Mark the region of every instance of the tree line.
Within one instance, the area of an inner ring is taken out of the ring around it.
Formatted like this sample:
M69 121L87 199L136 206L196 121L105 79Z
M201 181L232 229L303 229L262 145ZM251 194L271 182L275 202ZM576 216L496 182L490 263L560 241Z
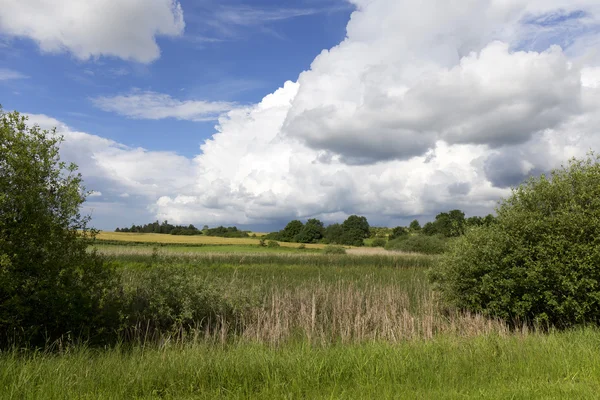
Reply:
M185 235L189 236L196 235L200 235L231 238L238 238L249 237L249 232L240 230L236 227L226 227L222 226L211 228L205 225L202 230L197 228L191 224L187 226L181 225L175 225L169 224L167 220L160 223L156 221L151 223L142 225L137 225L133 224L130 228L117 228L114 232L135 233L152 233L178 235Z
M336 223L325 227L322 221L315 219L310 219L304 224L298 220L294 220L288 223L283 230L266 235L265 239L287 242L306 243L319 243L358 246L362 246L365 239L369 237L370 233L370 226L365 216L350 215L342 224Z

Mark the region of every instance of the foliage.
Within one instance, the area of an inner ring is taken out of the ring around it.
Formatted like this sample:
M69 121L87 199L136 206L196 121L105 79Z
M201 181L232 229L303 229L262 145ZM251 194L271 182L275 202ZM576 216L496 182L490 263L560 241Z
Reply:
M323 250L323 254L346 254L346 252L345 248L341 246L329 245L330 246L326 246Z
M248 238L249 236L248 232L239 230L237 227L226 227L220 226L215 228L211 228L204 231L204 234L207 236L219 237L230 238Z
M267 246L267 247L272 248L276 248L280 247L280 245L277 241L269 240Z
M112 307L104 311L106 324L111 327L113 333L105 340L113 341L117 338L114 333L118 334L121 339L132 337L136 331L143 331L145 335L155 335L180 329L213 327L228 321L232 323L235 319L235 305L224 298L217 289L209 284L206 279L197 274L191 268L179 268L168 266L152 265L151 268L135 271L128 271L124 273L122 284L109 291L106 302Z
M102 328L101 314L104 292L113 285L114 273L96 253L86 251L94 234L87 226L89 218L81 216L79 211L86 195L77 166L59 161L59 145L62 139L52 131L43 131L37 126L27 126L27 118L16 112L4 113L0 112L0 333L0 346L6 345L8 340L16 341L25 340L31 345L41 345L67 334L93 335Z
M464 234L466 226L465 213L459 210L452 210L446 213L441 213L437 215L435 221L426 223L421 231L426 235L442 235L446 237L457 237Z
M409 228L411 232L418 232L422 229L420 224L418 220L415 219L410 223Z
M434 255L443 253L446 250L447 246L446 240L439 236L433 236L421 235L417 235L403 236L397 239L388 242L385 248L388 250L393 250L406 252L410 252Z
M294 220L288 223L286 227L281 231L268 234L264 238L285 242L310 243L318 243L360 246L364 246L364 239L369 238L370 234L370 230L368 222L366 218L353 215L341 224L333 224L325 228L322 222L317 219L309 219L305 225L300 220Z
M404 227L398 226L393 229L391 234L389 236L389 240L393 240L401 237L409 235L409 230Z
M204 233L192 225L187 226L173 225L169 224L167 220L160 224L158 220L152 223L143 225L133 225L129 228L117 228L114 232L131 233L152 233L161 234L184 235L188 236L197 235L201 235Z
M378 237L373 240L371 244L372 247L385 247L385 246L387 242L385 238L382 238Z
M300 243L318 243L323 237L325 229L323 224L320 220L316 219L309 219L300 232L294 237L294 241Z
M473 228L451 246L451 250L441 259L440 266L431 275L447 301L460 308L502 318L510 322L520 321L564 327L586 323L600 323L600 219L600 165L598 157L590 156L584 160L571 160L568 166L553 171L549 177L532 178L514 190L511 196L502 202L497 211L496 223L485 227Z
M495 223L496 218L491 214L489 214L485 217L474 216L466 219L466 226L468 227L483 226L488 226Z
M370 238L386 238L386 240L391 233L392 233L392 229L387 227L370 227Z

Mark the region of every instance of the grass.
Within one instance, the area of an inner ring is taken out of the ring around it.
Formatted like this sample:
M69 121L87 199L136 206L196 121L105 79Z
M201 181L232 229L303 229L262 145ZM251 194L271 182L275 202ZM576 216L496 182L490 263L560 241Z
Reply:
M159 251L164 254L184 254L207 253L225 253L246 254L293 253L299 254L316 253L320 252L320 249L314 248L299 249L299 243L294 247L286 247L272 248L260 246L258 244L248 245L183 245L171 244L166 246L159 246ZM154 250L152 245L147 243L143 245L124 245L113 242L110 244L103 242L99 242L94 247L104 254L151 254Z
M251 398L262 399L288 398L341 399L371 398L444 399L484 398L489 399L536 399L597 398L600 388L600 332L588 329L562 333L501 336L492 334L465 339L447 336L392 345L382 342L349 345L311 346L304 343L291 343L275 348L265 345L234 344L225 346L202 344L167 344L152 347L116 348L100 351L77 347L59 355L33 353L22 355L12 351L0 355L0 390L3 399L156 399L160 398L177 399Z
M259 237L255 238L225 238L200 235L196 236L185 236L149 233L133 233L111 232L102 231L98 233L97 238L100 241L115 241L136 243L167 244L202 245L232 245L236 246L245 245L257 246L259 242ZM306 248L317 249L322 249L325 245L317 244L305 244ZM297 243L290 243L280 242L281 247L292 247L296 248L300 245Z
M502 322L448 309L441 303L426 278L426 269L434 266L438 256L389 253L382 251L343 255L326 255L291 249L259 252L257 247L249 254L245 245L229 246L231 251L204 251L212 247L165 246L156 251L150 246L99 245L98 249L120 273L124 290L118 296L136 295L142 312L152 307L152 318L173 316L175 322L202 305L190 304L189 299L204 289L215 300L231 306L232 315L201 325L172 324L168 330L149 335L145 321L134 328L120 345L103 348L56 342L53 353L21 349L0 352L0 399L104 399L323 398L501 398L596 398L600 390L600 331L591 328L545 334L525 329L513 332Z

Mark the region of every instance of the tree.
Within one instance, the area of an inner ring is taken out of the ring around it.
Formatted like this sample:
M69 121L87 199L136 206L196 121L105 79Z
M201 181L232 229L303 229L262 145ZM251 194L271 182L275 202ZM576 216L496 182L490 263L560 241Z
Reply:
M281 239L280 240L288 242L292 242L297 235L301 232L304 227L303 223L298 220L294 220L289 222L283 230L280 235Z
M409 228L412 232L417 232L421 231L421 226L418 220L415 219L410 223Z
M470 229L452 244L433 273L432 278L445 299L458 308L502 318L511 323L535 323L564 327L586 323L600 323L600 214L600 158L590 155L586 160L571 160L567 166L553 171L549 177L531 178L513 191L512 195L498 206L495 222L489 225Z
M404 236L408 236L409 235L409 231L404 227L398 226L392 230L392 232L389 236L389 240L393 240Z
M344 232L341 224L337 223L330 225L326 227L325 231L324 236L326 243L331 244L341 244L340 240Z
M324 233L324 225L320 220L316 219L309 219L300 232L300 233L295 236L294 241L301 243L315 243L319 241L323 237Z
M352 215L346 219L341 226L342 230L342 234L337 243L340 244L355 246L363 246L364 240L370 236L370 228L367 219L363 216Z
M97 254L87 250L95 232L87 228L89 217L80 216L80 207L87 196L77 166L59 161L59 145L62 139L53 131L43 131L37 126L27 127L27 118L16 112L4 113L0 108L0 333L0 346L8 344L8 339L27 338L32 345L42 345L70 332L91 335L102 325L100 321L103 293L113 285L114 274Z

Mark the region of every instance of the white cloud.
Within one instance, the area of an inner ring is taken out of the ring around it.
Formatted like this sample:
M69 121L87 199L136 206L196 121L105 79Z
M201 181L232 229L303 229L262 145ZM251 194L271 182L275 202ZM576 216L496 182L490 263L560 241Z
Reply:
M320 54L296 82L290 82L255 105L233 109L220 117L216 135L202 145L202 153L192 160L170 153L131 148L94 136L61 128L68 133L63 154L76 160L105 196L129 193L139 207L150 211L153 217L179 223L211 224L258 224L313 217L336 222L353 213L366 215L371 223L390 225L456 208L480 215L491 212L498 199L510 193L509 187L530 174L544 172L600 146L600 60L590 56L584 43L594 43L589 28L597 23L600 5L588 0L504 1L465 0L460 6L436 1L352 0L358 7L348 26L348 37L338 46ZM149 114L180 118L203 118L207 112L182 101L150 93ZM575 48L559 48L548 31L563 32L558 26L567 23L571 26L585 25L585 41L572 37ZM123 114L142 118L143 91L140 100L122 102ZM538 30L543 32L546 42L528 46ZM578 9L584 10L574 20L566 17Z
M351 213L361 213L383 223L416 215L429 215L458 206L471 214L491 212L499 198L509 194L508 186L519 183L525 176L555 168L571 156L583 156L589 148L600 145L597 93L597 68L577 36L569 39L581 48L567 51L553 44L566 29L561 25L581 26L589 43L589 27L598 27L599 6L596 1L524 1L494 2L471 0L458 4L430 1L356 0L357 11L352 15L346 39L339 45L321 53L295 83L291 82L256 106L231 112L219 122L218 133L202 147L203 153L196 158L197 184L176 196L163 196L156 205L160 217L184 221L225 221L248 223L312 216L338 220ZM543 33L547 42L528 46L533 36Z
M68 51L79 59L86 60L92 57L109 56L146 63L156 60L160 55L160 50L155 40L156 36L178 36L183 33L185 25L181 6L177 0L67 0L58 1L20 0L2 0L0 4L0 33L11 36L29 38L37 42L42 51L54 53Z
M0 68L0 81L8 80L23 79L27 78L29 77L17 71L5 68Z
M90 190L101 192L105 196L109 195L118 196L124 193L132 193L143 196L152 201L168 193L178 193L194 183L195 179L195 173L192 161L173 152L149 151L142 148L132 148L108 139L78 131L72 129L56 119L43 115L28 115L30 124L37 124L43 129L57 128L57 134L64 136L64 141L61 146L61 157L67 161L77 163L84 178L86 187Z
M92 191L92 192L88 194L88 197L92 198L93 197L102 197L102 192Z
M91 100L95 106L105 111L112 112L132 118L157 120L167 118L173 118L183 120L199 121L216 120L219 114L232 109L236 105L228 102L219 102L197 101L191 100L183 101L175 99L168 95L149 91L143 91L135 90L128 94L111 97L98 97Z

